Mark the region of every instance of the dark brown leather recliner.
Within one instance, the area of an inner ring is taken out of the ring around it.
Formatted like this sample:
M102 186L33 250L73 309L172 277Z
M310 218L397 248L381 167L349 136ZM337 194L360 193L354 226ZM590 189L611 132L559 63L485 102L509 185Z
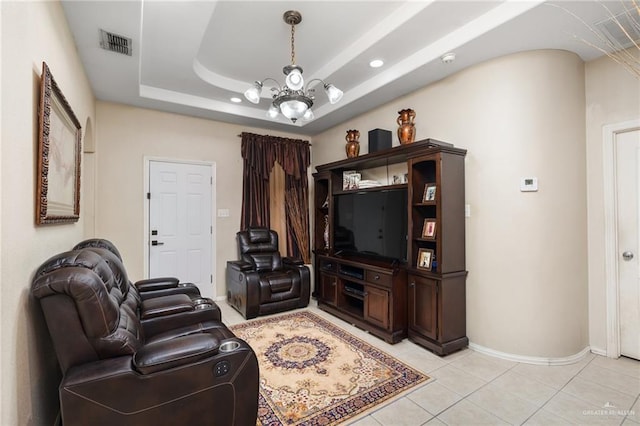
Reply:
M165 327L164 322L174 325L188 326L211 320L221 321L221 309L209 298L193 298L186 294L176 293L164 295L154 295L143 298L138 290L128 278L124 266L118 257L110 250L92 247L81 249L97 253L107 264L113 275L113 285L117 287L128 303L137 313L143 326L151 332Z
M198 287L192 283L185 283L179 282L179 279L174 277L160 277L155 278L139 280L133 283L140 295L143 299L160 296L179 294L186 294L193 299L198 299L202 297ZM88 248L100 248L108 250L118 257L122 263L122 257L118 249L111 241L101 238L93 238L82 241L74 246L73 250Z
M40 302L64 377L59 388L62 422L65 426L82 425L150 425L173 424L216 425L255 425L257 414L259 371L256 357L252 349L219 321L203 318L196 322L185 321L185 313L165 313L164 320L149 328L139 319L137 301L130 293L123 293L119 279L101 255L91 250L77 250L56 255L47 261L36 271L32 285L32 293Z
M307 306L310 298L310 276L309 269L299 260L281 256L278 250L278 236L275 231L264 228L251 228L237 233L237 238L240 260L227 262L226 278L228 302L247 319L262 315L270 314Z

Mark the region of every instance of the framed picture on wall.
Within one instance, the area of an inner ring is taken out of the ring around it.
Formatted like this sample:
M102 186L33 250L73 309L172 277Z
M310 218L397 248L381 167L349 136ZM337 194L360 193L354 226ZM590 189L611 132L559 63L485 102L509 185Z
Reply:
M43 61L40 93L38 135L36 224L68 223L79 221L80 193L81 126L70 106L53 77L47 64Z
M434 254L433 250L429 249L420 248L418 252L417 267L419 269L427 270L431 270L432 266L433 254Z

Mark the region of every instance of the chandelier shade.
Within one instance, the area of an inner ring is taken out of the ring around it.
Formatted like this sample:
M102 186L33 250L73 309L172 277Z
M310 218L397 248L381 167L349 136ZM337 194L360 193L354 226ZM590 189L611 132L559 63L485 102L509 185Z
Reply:
M261 82L256 81L253 86L246 90L244 93L245 98L251 102L251 103L258 104L260 100L261 91L263 86Z
M283 71L286 76L284 86L280 86L276 80L269 78L256 82L243 93L245 97L250 103L259 104L262 90L265 81L270 80L275 82L278 87L272 87L272 101L266 116L274 120L281 114L294 123L299 119L310 122L314 117L312 109L314 98L313 94L314 90L308 87L314 80L322 83L330 104L335 104L342 98L343 92L332 84L325 83L322 79L312 79L305 89L305 81L302 75L303 68L295 64L295 26L303 20L300 13L296 11L286 11L283 16L284 22L291 26L291 64L283 67Z

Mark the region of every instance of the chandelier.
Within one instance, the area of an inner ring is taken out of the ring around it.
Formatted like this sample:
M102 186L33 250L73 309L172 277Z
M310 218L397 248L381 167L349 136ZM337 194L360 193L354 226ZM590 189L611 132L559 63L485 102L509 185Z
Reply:
M291 64L284 67L283 71L286 76L285 85L281 86L274 78L266 78L261 81L255 81L254 85L245 91L244 95L247 100L255 104L259 103L262 89L265 81L273 81L277 87L271 87L273 101L266 115L274 120L280 113L294 123L299 119L306 121L312 120L314 116L312 110L315 89L308 87L315 81L322 83L326 94L331 104L337 103L343 97L343 92L332 84L328 84L320 79L313 79L304 88L303 69L295 63L295 26L301 22L303 16L297 11L290 10L284 13L283 19L291 28Z

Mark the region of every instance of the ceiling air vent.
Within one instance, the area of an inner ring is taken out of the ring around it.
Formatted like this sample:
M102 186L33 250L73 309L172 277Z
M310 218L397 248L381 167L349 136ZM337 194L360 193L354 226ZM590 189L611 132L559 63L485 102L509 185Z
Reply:
M612 46L621 49L625 49L640 41L640 31L638 17L636 12L632 10L628 10L617 15L602 21L595 24L595 26Z
M100 30L100 44L103 49L114 52L130 56L132 56L132 39L124 36L119 35L102 30Z

